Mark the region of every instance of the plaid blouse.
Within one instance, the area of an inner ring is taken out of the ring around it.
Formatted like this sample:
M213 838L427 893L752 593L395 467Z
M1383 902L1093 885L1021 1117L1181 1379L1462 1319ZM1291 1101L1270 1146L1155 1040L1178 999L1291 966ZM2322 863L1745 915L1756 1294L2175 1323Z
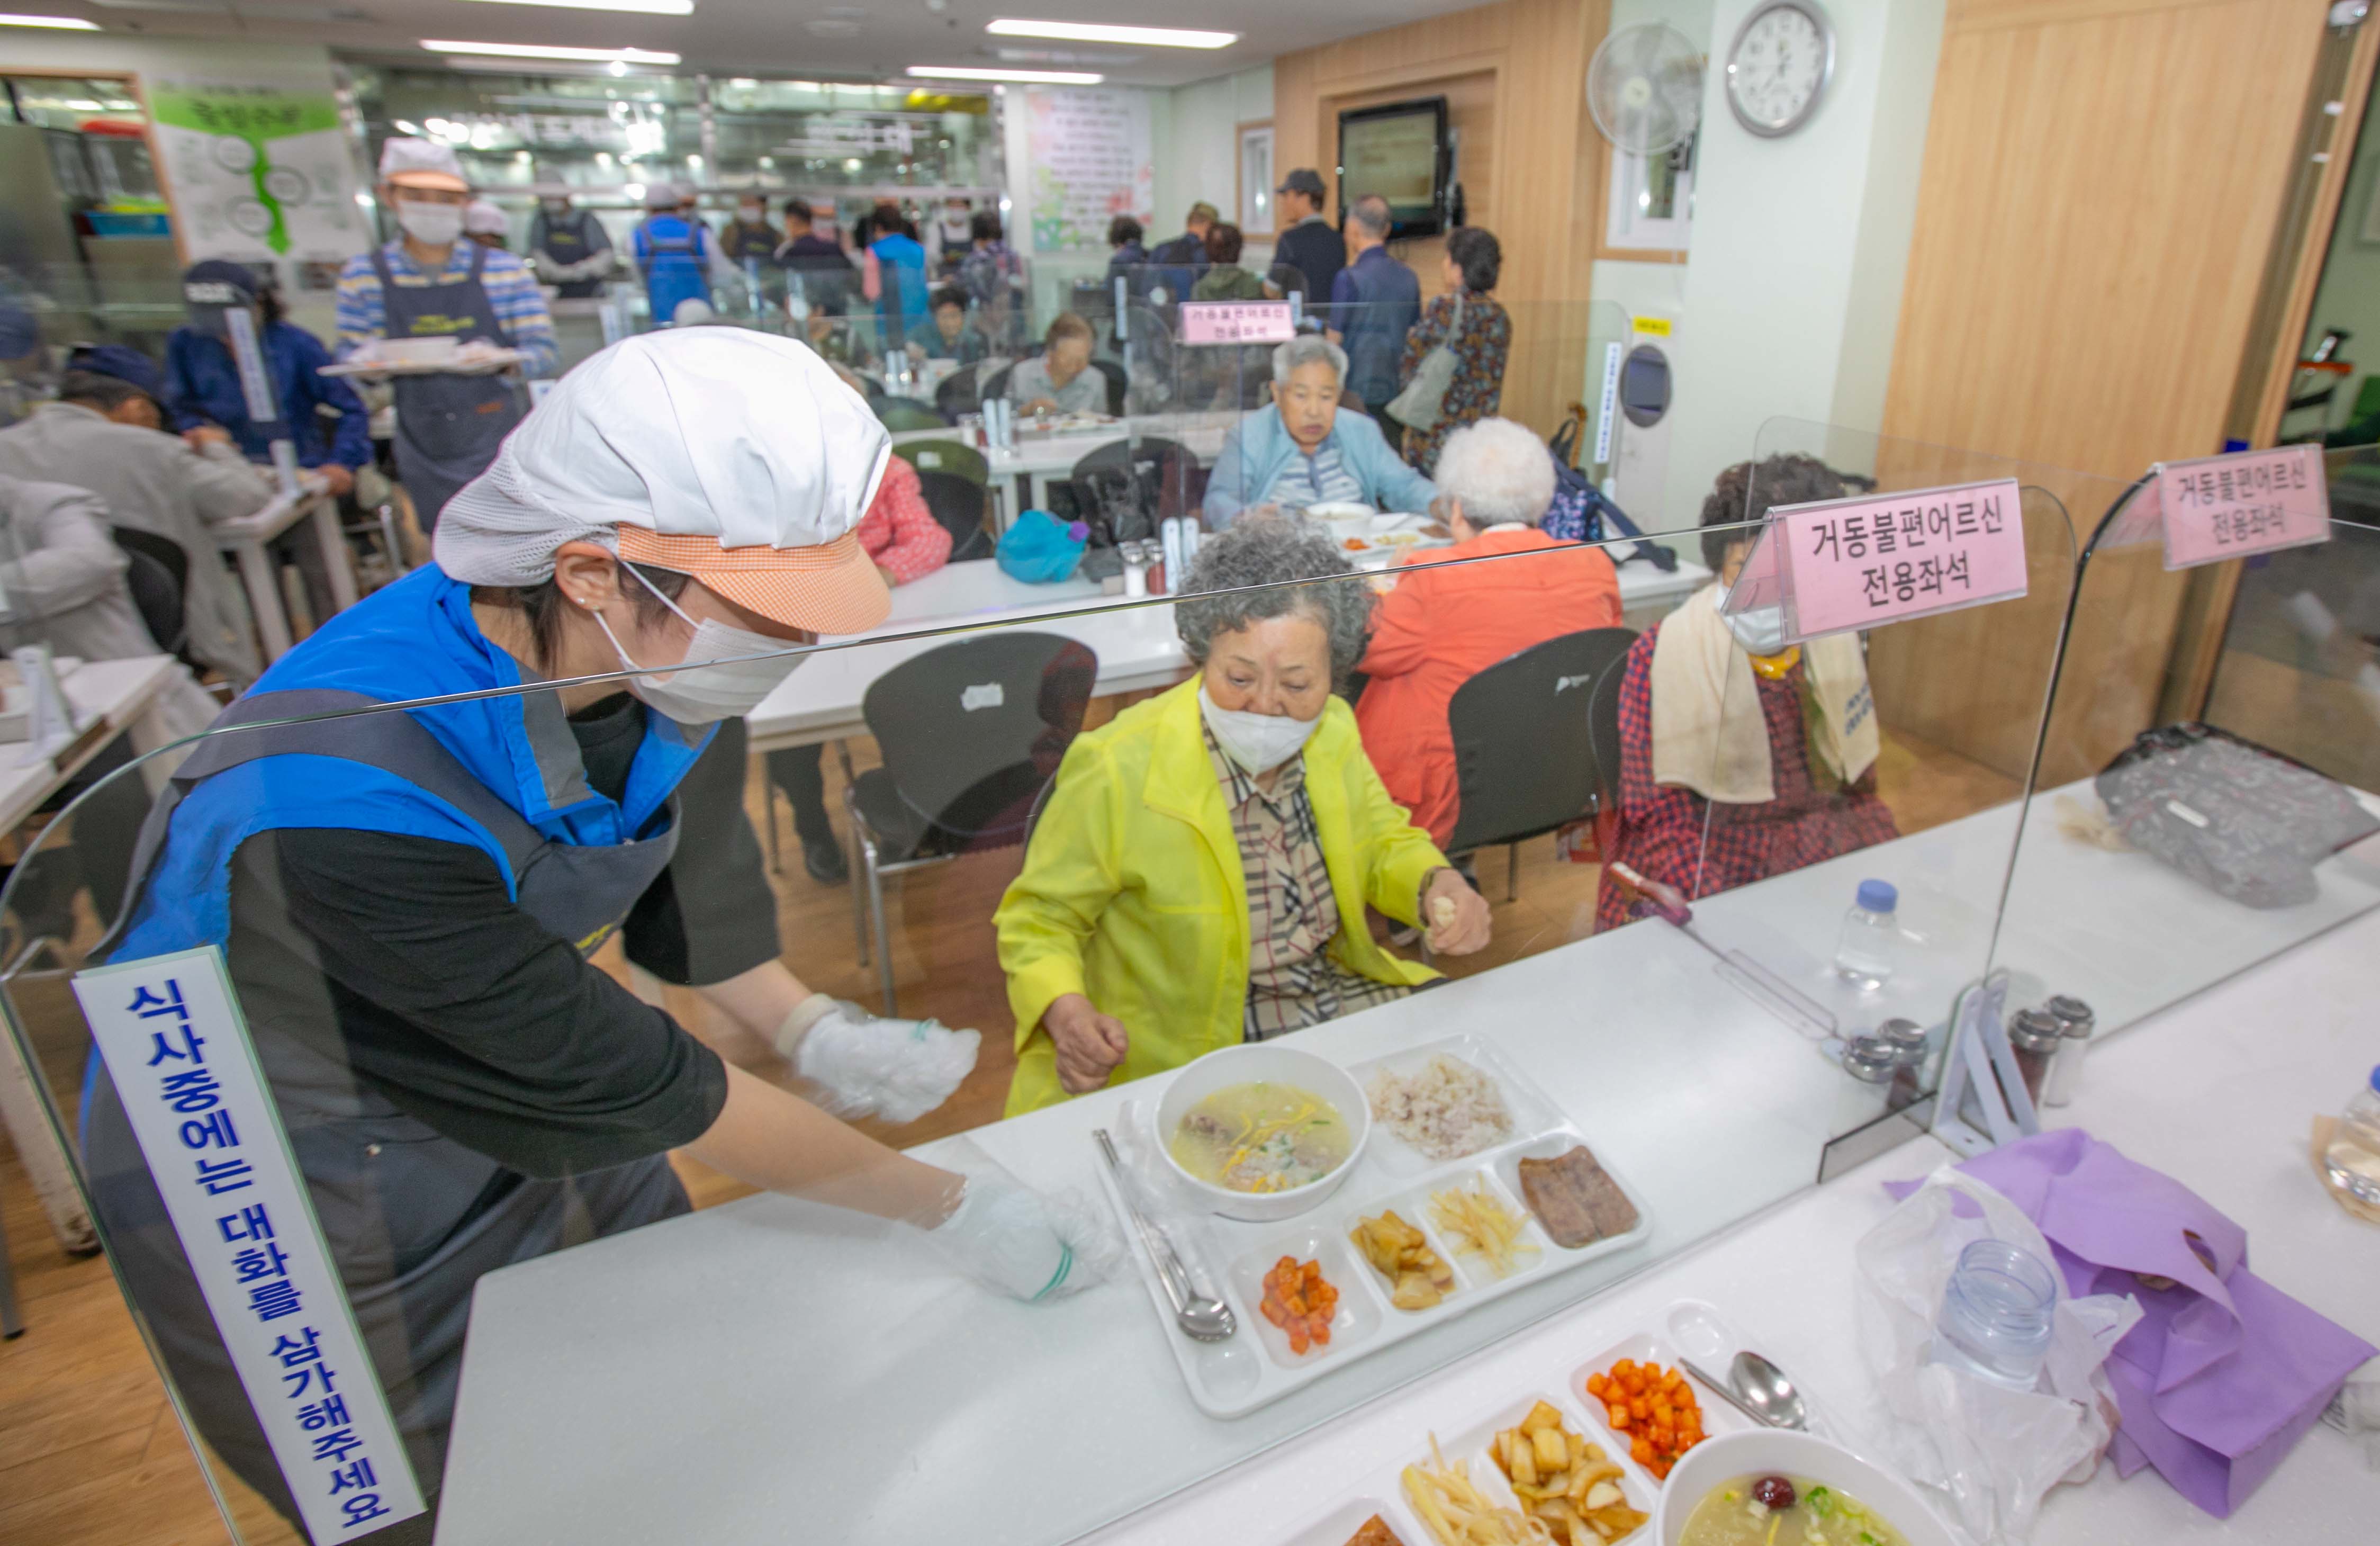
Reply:
M1244 1040L1258 1041L1401 998L1411 990L1348 972L1329 956L1326 948L1341 929L1336 901L1305 784L1302 754L1281 766L1270 794L1220 750L1210 731L1204 737L1228 807L1244 869L1250 915L1250 968L1244 1018Z
M1706 896L1898 837L1891 812L1876 795L1873 767L1847 788L1822 791L1812 780L1803 703L1803 669L1798 663L1776 681L1755 676L1769 744L1775 798L1764 804L1713 804L1689 788L1653 783L1650 670L1658 625L1637 639L1626 657L1620 700L1621 754L1618 833L1606 858L1675 886L1690 898ZM1601 931L1651 914L1612 880L1608 862L1598 892L1596 928Z
M1445 439L1455 430L1498 414L1512 335L1512 323L1508 311L1486 294L1464 291L1461 331L1450 340L1458 363L1441 402L1439 420L1427 430L1408 430L1402 447L1404 459L1426 475L1431 474ZM1451 293L1433 298L1409 332L1400 371L1400 384L1410 383L1423 359L1439 343L1448 343L1453 322L1453 298Z

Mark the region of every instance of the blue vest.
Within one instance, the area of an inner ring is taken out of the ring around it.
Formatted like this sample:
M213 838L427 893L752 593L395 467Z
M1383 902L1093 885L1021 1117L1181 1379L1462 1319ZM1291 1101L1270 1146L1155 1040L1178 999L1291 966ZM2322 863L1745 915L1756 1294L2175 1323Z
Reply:
M556 848L615 848L652 837L668 822L667 802L716 729L691 730L651 713L620 802L591 790L555 693L534 690L404 712L457 767L458 784L443 793L373 759L380 715L321 722L310 729L314 749L290 749L236 762L198 778L144 834L139 894L111 960L128 960L228 940L230 862L240 843L257 832L310 827L378 832L467 844L490 854L516 902L528 840ZM274 663L225 718L230 721L271 693L296 709L339 700L389 702L523 686L520 665L481 634L470 615L470 589L430 566L359 602ZM192 764L250 736L278 734L260 730L198 744Z

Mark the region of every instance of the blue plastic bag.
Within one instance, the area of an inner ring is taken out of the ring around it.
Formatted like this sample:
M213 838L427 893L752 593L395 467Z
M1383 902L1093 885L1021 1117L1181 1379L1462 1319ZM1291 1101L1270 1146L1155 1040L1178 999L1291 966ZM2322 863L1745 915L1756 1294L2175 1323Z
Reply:
M1027 583L1059 583L1072 578L1080 565L1087 544L1088 528L1083 521L1062 523L1047 511L1030 510L1024 512L998 542L994 555L1002 572Z

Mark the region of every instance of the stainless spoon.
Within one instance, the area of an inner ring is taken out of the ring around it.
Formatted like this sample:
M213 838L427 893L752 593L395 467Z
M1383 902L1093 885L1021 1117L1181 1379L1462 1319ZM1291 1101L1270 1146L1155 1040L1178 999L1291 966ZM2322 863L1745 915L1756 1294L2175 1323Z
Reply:
M1133 1195L1131 1181L1106 1129L1095 1129L1095 1138L1116 1181L1120 1197L1153 1264L1182 1331L1195 1340L1214 1343L1231 1338L1236 1332L1236 1319L1229 1306L1218 1299L1196 1296L1187 1272L1169 1243L1143 1215Z
M1747 1350L1737 1354L1730 1369L1730 1382L1740 1405L1771 1427L1807 1430L1808 1416L1805 1401L1787 1375L1762 1356Z

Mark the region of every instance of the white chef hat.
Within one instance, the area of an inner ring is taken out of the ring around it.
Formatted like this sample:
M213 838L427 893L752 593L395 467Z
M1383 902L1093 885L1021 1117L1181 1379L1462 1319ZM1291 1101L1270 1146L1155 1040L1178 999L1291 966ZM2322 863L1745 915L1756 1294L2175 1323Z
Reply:
M492 586L530 586L552 578L555 548L574 539L597 542L626 560L694 575L709 589L774 621L820 633L859 633L881 621L891 603L882 580L854 531L874 496L890 456L890 437L866 404L808 347L771 335L723 326L638 335L603 350L572 370L504 441L488 469L451 498L439 517L433 546L437 564L456 580Z
M396 185L468 193L471 188L452 148L425 139L399 137L388 140L383 145L379 168L381 180Z
M464 208L463 228L467 233L505 235L509 228L507 217L499 207L485 200L474 200Z

